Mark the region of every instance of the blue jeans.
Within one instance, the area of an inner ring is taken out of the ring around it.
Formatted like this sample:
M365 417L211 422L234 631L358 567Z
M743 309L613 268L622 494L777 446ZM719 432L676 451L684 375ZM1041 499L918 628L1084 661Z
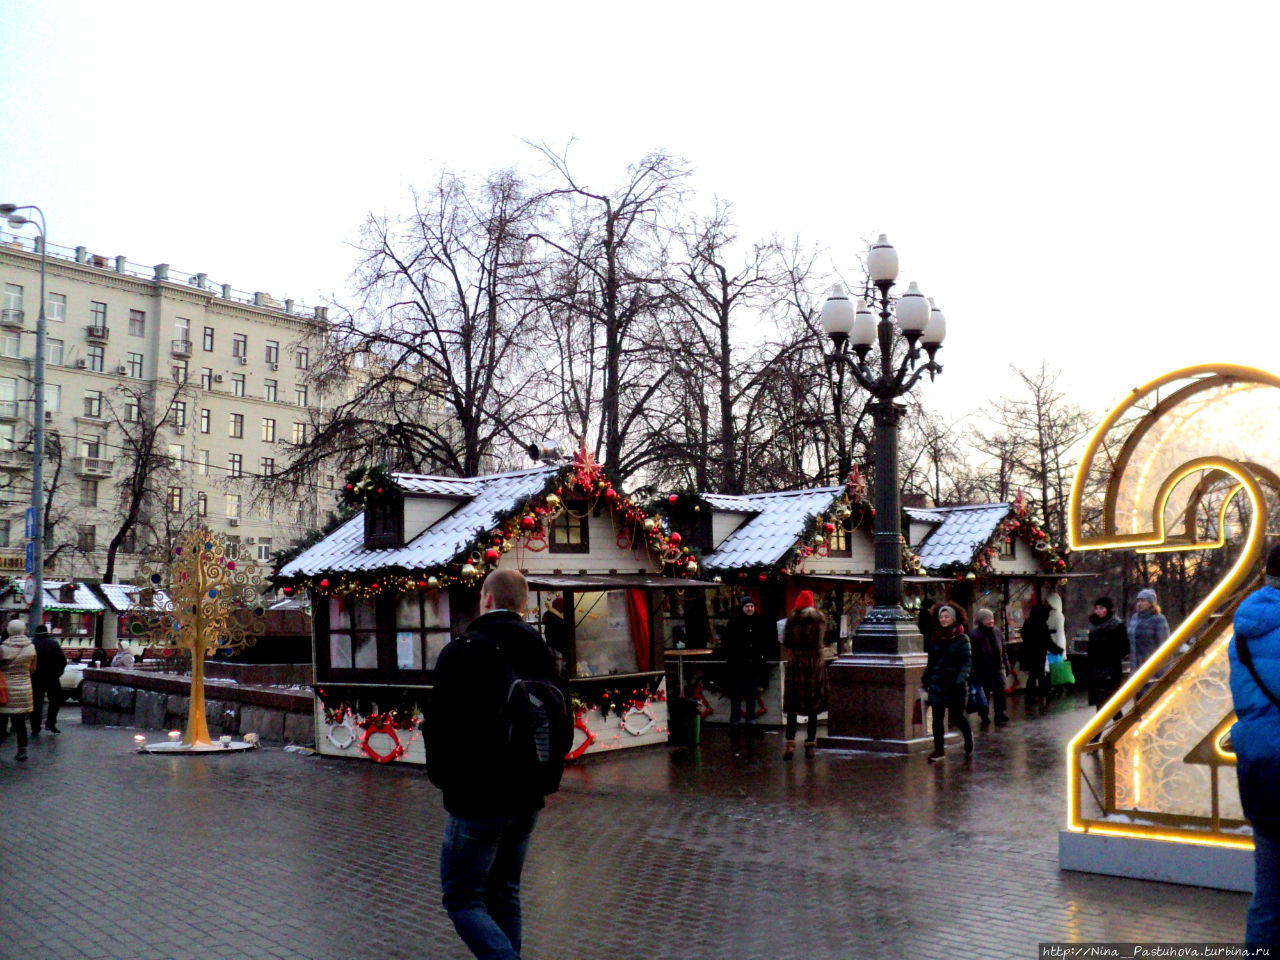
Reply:
M1255 851L1255 891L1247 913L1246 941L1250 947L1262 946L1273 947L1280 946L1280 837L1259 833L1255 827L1254 835Z
M441 883L444 906L460 937L475 956L484 960L518 960L521 946L520 878L530 839L538 818L538 810L511 816L487 817L463 817L451 815L445 828L441 856Z

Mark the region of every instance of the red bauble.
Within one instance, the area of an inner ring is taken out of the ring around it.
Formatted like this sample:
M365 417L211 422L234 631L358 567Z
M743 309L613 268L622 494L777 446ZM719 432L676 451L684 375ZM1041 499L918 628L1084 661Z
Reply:
M678 495L672 493L668 498L669 503L673 504L678 501Z
M761 582L766 582L768 578L768 574L760 573L757 579Z
M320 588L327 589L330 585L330 581L327 579L322 579L319 584Z
M487 562L494 563L500 558L500 551L495 548L490 548L486 550L484 555Z
M535 509L535 513L539 516L545 516L549 510L544 506L537 506Z
M384 492L382 488L377 488L376 492L379 496L383 495Z
M354 485L350 483L348 483L345 487L346 491L350 492L354 490Z
M419 580L417 585L419 589L423 589L423 590L427 589L428 585L427 580Z
M291 595L293 590L294 589L290 586L285 585L282 589L283 594L287 596Z
M607 487L604 492L606 499L613 500L617 498L617 493L615 489L611 487Z
M678 532L671 533L669 538L670 542L674 545L679 545L682 541L682 535Z
M823 524L824 531L829 534L835 532L836 527L834 523L829 521Z
M526 515L521 519L520 524L522 528L527 531L532 530L536 525L536 520L531 516Z

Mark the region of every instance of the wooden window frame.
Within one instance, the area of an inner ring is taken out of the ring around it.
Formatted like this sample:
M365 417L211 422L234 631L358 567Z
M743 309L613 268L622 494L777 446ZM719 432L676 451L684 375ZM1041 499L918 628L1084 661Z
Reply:
M828 540L828 556L838 558L851 558L853 533L852 517L842 520L837 518L835 522L836 529Z
M385 497L368 503L364 512L364 548L369 549L396 548L404 545L404 498L396 492Z
M552 523L548 524L548 548L550 553L561 554L584 554L590 552L589 520L589 504L584 500L569 501L565 500L561 514ZM574 543L561 540L558 535L562 527L567 534L573 521L578 524L580 542ZM580 516L573 516L577 512Z

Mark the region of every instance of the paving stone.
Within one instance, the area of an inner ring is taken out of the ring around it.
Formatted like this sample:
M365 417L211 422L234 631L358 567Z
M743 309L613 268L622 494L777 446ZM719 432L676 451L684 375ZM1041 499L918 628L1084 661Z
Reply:
M532 844L525 880L525 956L530 960L853 958L1032 959L1041 940L1240 940L1247 896L1057 871L1057 834L1062 822L1063 745L1088 714L1063 701L1044 717L980 734L973 762L844 754L782 762L780 735L737 741L729 731L710 731L699 748L639 750L572 767L544 812ZM445 818L438 794L418 768L295 755L270 747L250 753L175 758L135 754L130 729L82 726L71 713L60 737L40 737L27 764L14 764L12 739L0 751L0 916L5 919L0 958L253 957L328 960L425 957L464 960L468 956L439 904L439 842ZM124 911L111 899L114 891L129 891Z

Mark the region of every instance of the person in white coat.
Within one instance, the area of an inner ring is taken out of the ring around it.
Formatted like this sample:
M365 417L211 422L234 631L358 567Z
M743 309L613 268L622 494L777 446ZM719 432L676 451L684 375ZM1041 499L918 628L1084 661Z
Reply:
M17 753L14 760L23 761L27 759L28 734L27 721L34 708L32 677L37 665L37 651L26 634L26 623L15 618L8 623L6 639L0 645L0 670L4 673L8 694L7 704L0 706L0 741L6 738L11 720L17 740Z

